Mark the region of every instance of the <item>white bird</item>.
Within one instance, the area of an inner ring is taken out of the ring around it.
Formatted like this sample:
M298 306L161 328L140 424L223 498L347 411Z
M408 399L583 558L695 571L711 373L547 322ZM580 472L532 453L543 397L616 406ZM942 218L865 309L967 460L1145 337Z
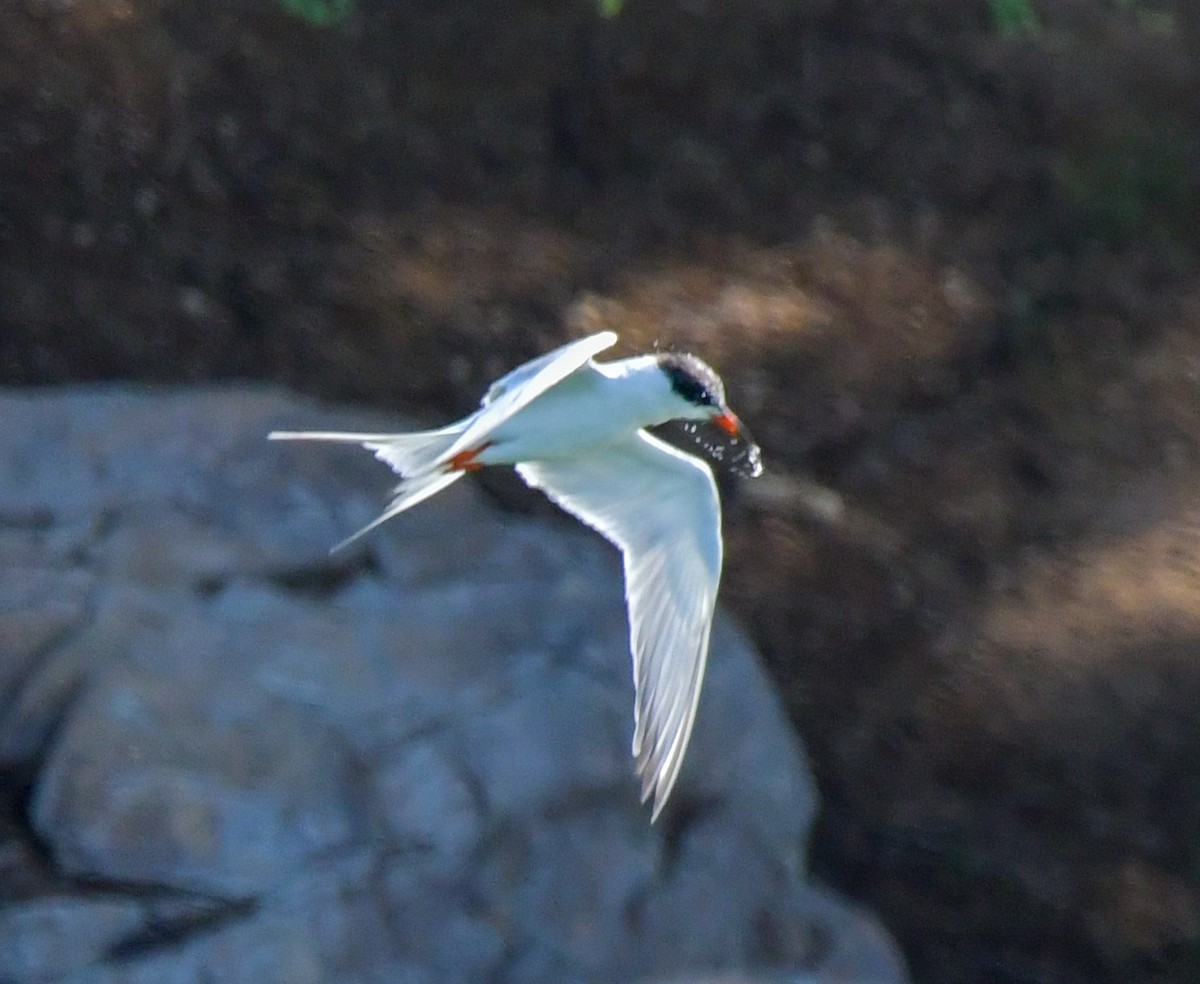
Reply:
M614 543L623 555L635 688L633 753L642 782L642 802L654 795L652 822L658 817L675 784L693 727L708 653L710 632L722 563L721 505L710 465L654 437L646 428L674 420L713 423L741 447L733 462L744 475L760 474L759 451L725 403L724 388L717 374L696 356L666 352L598 364L593 357L617 342L614 332L603 331L560 347L513 370L489 387L477 411L444 428L416 433L271 432L270 439L360 443L402 477L390 504L377 519L342 543L340 547L452 484L467 472L491 465L513 465L527 484L542 490L557 504Z

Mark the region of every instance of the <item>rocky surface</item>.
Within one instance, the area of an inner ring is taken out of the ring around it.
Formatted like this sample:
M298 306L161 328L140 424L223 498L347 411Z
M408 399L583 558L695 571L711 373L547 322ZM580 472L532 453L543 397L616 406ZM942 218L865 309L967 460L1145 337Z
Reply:
M554 982L712 979L723 972L786 973L787 980L896 983L906 977L890 942L872 920L806 880L804 849L817 801L803 755L744 636L719 617L696 736L671 806L657 826L639 803L630 755L631 689L619 566L615 552L588 531L554 516L506 516L464 482L348 551L331 557L327 547L374 515L390 477L357 449L267 444L271 427L379 427L381 420L321 410L267 389L143 390L108 388L0 393L0 755L5 795L25 791L0 837L0 982L183 982Z

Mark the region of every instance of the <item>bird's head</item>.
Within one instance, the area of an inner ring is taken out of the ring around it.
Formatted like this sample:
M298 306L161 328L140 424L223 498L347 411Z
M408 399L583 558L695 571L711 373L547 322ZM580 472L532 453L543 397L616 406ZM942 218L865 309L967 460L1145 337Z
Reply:
M678 404L678 419L711 421L731 435L738 433L739 425L737 418L726 406L724 387L718 375L709 366L696 356L687 353L667 352L656 355L658 366L669 382L671 391Z
M746 466L746 474L757 475L761 470L758 448L738 417L727 405L724 386L718 374L702 360L688 353L663 352L656 355L658 366L667 379L679 412L674 415L674 419L710 423L720 430L731 443L744 446L745 458L754 464Z

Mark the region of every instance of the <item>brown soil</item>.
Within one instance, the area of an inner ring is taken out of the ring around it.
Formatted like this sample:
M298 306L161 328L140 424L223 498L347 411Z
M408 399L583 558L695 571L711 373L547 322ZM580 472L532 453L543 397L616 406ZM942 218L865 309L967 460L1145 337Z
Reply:
M659 343L692 346L719 367L772 472L730 502L726 600L754 633L814 759L826 804L814 851L817 871L882 914L922 982L1192 982L1200 975L1200 302L1196 274L1200 209L1200 15L1185 2L1045 0L1035 5L1040 27L1005 37L985 0L630 2L619 18L603 22L586 1L474 3L360 1L346 24L318 29L267 0L22 0L0 6L0 382L269 378L321 395L438 414L465 409L493 375L570 334L605 323L621 331L626 351Z

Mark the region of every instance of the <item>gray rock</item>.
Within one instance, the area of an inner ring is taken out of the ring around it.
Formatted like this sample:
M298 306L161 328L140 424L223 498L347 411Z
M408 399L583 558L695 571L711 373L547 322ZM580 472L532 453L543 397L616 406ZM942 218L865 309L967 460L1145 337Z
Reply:
M514 981L599 980L628 980L640 969L651 969L655 958L671 962L677 940L646 939L635 915L643 898L665 865L660 833L649 828L634 796L627 797L623 809L597 810L580 802L555 812L545 823L514 825L501 832L473 878L480 898L495 920L508 927L517 967L509 979Z
M514 676L505 692L454 730L453 738L463 759L468 762L487 808L499 820L536 817L602 792L618 804L635 805L637 786L631 779L629 764L630 728L624 726L629 695L619 694L578 672L545 670L535 666L530 673Z
M810 977L821 984L853 981L859 984L888 984L905 978L904 962L897 947L875 919L864 910L847 902L829 890L813 886L792 889L770 909L769 927L779 949L786 954L794 965L815 967Z
M0 976L5 982L362 982L563 984L570 981L703 980L705 974L785 972L798 981L903 982L902 962L874 922L807 882L803 854L817 799L804 757L747 640L720 615L694 739L667 815L651 827L631 761L632 685L619 559L612 548L573 521L500 515L465 481L332 558L327 547L373 517L394 479L369 456L351 449L267 444L273 426L401 430L405 423L327 412L265 389L145 392L111 388L1 394L0 484L0 666L0 759L37 774L29 817L52 860L61 889L50 917L0 884ZM60 933L81 941L70 957L52 944ZM13 840L6 865L32 856Z
M0 909L0 980L51 981L69 973L85 968L101 959L109 949L141 927L146 917L145 906L133 899L96 897L82 898L49 896L21 901Z
M381 816L391 839L403 850L426 853L448 869L455 870L468 863L471 855L480 845L484 829L484 808L463 767L432 737L403 743L392 754L382 753L375 777L375 787Z
M384 866L380 892L388 914L388 928L392 944L409 964L425 968L433 980L447 984L471 984L476 981L496 979L510 945L510 929L479 896L464 873L449 874L439 870L444 866L411 857L397 857Z
M105 678L75 705L42 770L33 803L32 818L63 872L77 876L127 881L235 897L256 895L312 858L349 843L358 833L348 782L348 761L334 732L269 694L234 683L197 692L175 680L122 672Z
M5 549L14 547L12 538L2 538L0 542L0 709L17 701L23 688L34 673L34 664L70 633L84 624L95 579L83 570L60 570L52 567L36 565L34 556L22 556L35 551L35 545L27 541L21 543L22 549Z

